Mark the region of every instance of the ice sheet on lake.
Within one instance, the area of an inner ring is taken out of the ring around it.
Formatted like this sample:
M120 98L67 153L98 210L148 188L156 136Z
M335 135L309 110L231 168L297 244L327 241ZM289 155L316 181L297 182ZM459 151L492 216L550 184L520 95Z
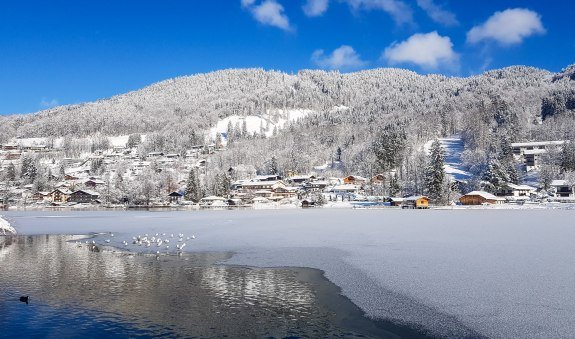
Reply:
M101 243L110 238L111 244L120 247L123 240L130 241L135 234L156 233L196 235L196 240L187 241L186 251L233 251L237 253L228 263L257 266L306 266L323 270L328 278L342 288L342 292L365 311L367 315L421 325L439 335L460 336L480 334L491 337L568 337L575 332L575 249L571 240L575 238L575 228L568 224L573 212L569 210L435 210L420 211L399 210L359 210L319 209L315 210L256 210L234 211L160 212L6 212L13 224L22 234L114 232L114 237L103 235L96 239ZM50 215L67 215L71 218L45 218ZM129 250L143 249L129 244Z
M16 230L11 226L9 222L4 219L2 215L0 215L0 235L11 235L16 234Z

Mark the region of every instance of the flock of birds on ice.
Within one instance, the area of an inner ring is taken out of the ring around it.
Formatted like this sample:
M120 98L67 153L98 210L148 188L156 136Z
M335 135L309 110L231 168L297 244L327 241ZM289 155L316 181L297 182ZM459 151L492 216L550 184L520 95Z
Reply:
M161 254L160 250L165 250L165 254L169 254L172 242L175 244L176 254L181 255L184 247L187 245L186 241L194 240L196 235L186 236L182 233L176 235L172 234L168 235L165 233L157 233L151 236L147 234L133 236L131 244L134 245L147 248L156 248L156 255ZM91 251L100 251L94 240L86 240L85 243ZM124 240L120 243L126 247L129 245L128 241ZM111 243L111 239L105 239L105 243L107 244ZM80 248L83 244L78 241L76 243ZM109 233L110 237L114 237L114 233Z

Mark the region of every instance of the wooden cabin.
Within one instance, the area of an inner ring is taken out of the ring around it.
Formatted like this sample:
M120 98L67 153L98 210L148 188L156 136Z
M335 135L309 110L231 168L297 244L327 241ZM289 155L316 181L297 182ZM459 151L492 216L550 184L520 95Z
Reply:
M402 208L421 209L425 209L429 208L429 198L425 196L411 196L404 199L402 203Z
M375 174L371 179L371 183L377 185L381 185L385 183L385 179L386 179L384 174Z
M348 176L343 178L344 184L355 184L359 185L364 184L368 181L366 178L359 176L350 175Z
M72 192L66 189L56 189L50 193L50 200L53 202L58 202L62 203L68 201Z
M472 205L495 204L501 204L505 202L505 199L501 197L497 197L490 193L483 191L472 191L462 196L459 200L461 204L466 205Z
M88 190L78 190L70 194L70 196L68 200L69 202L84 203L90 203L96 201L99 197L101 195L97 192L92 191Z

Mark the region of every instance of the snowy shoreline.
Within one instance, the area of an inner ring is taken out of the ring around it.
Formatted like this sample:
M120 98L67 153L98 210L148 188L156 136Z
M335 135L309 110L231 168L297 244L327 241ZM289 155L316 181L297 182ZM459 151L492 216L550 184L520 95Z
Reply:
M9 222L3 218L3 215L0 215L0 235L14 235L17 233L15 229L11 226Z
M453 337L484 335L492 337L564 337L575 331L575 312L570 311L575 301L575 293L563 287L575 285L575 252L569 240L575 238L575 228L568 225L572 212L568 210L464 209L419 211L392 209L319 209L256 210L177 212L113 211L100 212L10 211L6 213L20 234L81 234L113 232L93 238L97 243L135 252L155 253L157 249L121 244L138 234L173 233L195 234L197 238L188 242L185 251L226 251L236 253L226 264L267 267L308 267L322 270L327 278L341 288L344 295L366 312L367 316L425 328L435 335Z

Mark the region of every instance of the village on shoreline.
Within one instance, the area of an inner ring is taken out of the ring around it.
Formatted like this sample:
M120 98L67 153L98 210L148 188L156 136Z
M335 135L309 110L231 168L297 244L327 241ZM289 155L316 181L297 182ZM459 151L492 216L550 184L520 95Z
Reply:
M182 154L157 152L139 154L138 149L126 138L104 149L98 149L83 154L78 158L65 158L58 147L48 146L44 140L11 143L0 145L0 172L5 179L0 185L0 209L39 209L62 208L106 209L111 208L191 209L214 208L276 208L313 207L414 208L503 205L514 206L546 206L550 204L575 202L574 185L566 180L553 180L548 190L523 184L503 183L495 192L475 191L454 195L442 203L423 195L403 196L392 196L384 194L394 173L381 173L369 178L356 175L341 177L326 176L321 167L316 168L317 172L301 175L295 173L260 175L241 167L228 169L226 174L220 177L213 191L222 194L187 194L187 186L195 184L189 178L190 171L206 176L210 159L223 146L212 144L196 146ZM546 153L548 148L562 146L563 141L512 143L514 156L530 171L536 170L541 156ZM118 189L121 183L129 182L140 186L152 174L160 174L162 180L170 180L163 188L141 187L138 198ZM31 159L48 169L47 178L44 182L24 180L34 166ZM16 171L20 172L21 180L17 179ZM112 199L112 190L116 197Z

